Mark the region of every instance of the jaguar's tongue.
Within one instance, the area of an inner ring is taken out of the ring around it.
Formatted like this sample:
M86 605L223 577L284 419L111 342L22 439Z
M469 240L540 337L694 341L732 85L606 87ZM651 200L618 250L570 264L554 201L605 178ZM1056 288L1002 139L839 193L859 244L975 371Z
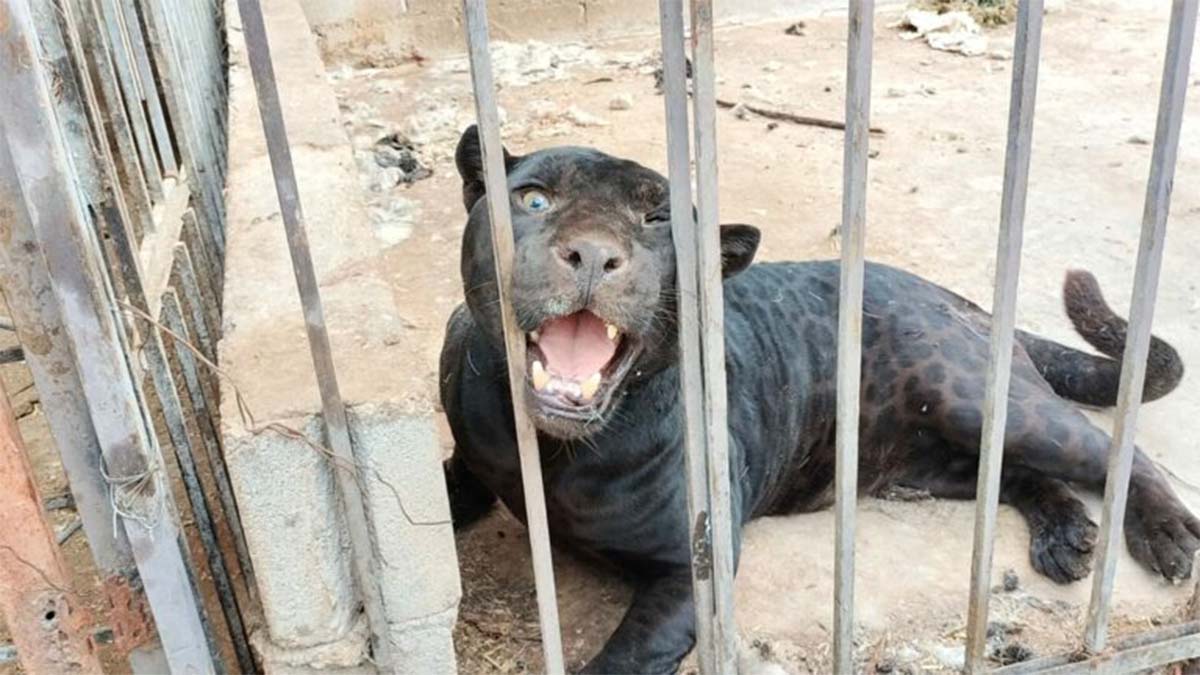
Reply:
M580 312L548 321L539 329L537 343L544 358L545 369L552 375L581 382L588 380L598 373L611 361L617 350L615 331L610 329L602 319L587 311Z

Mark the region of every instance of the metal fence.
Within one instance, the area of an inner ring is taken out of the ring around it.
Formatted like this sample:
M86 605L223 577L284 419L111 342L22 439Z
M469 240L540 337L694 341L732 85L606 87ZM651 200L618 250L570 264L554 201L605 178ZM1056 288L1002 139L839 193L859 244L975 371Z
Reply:
M733 575L726 424L721 276L718 243L712 0L689 0L696 213L693 219L692 176L689 165L688 98L683 0L660 0L671 217L680 289L688 289L679 305L680 349L690 518L693 536L692 551L713 561L711 573L699 574L699 559L692 557L698 660L703 674L736 671L732 587ZM1132 671L1200 656L1200 621L1142 633L1110 647L1106 638L1116 560L1134 453L1133 436L1140 404L1199 0L1173 0L1130 319L1103 508L1099 558L1081 651L993 669L1002 673ZM989 671L986 650L988 604L1014 333L1015 308L1033 127L1043 9L1043 0L1021 0L1017 21L990 349L980 463L966 652L967 672ZM854 673L854 556L867 167L874 0L849 0L840 298L837 364L836 517L833 667L836 673ZM523 340L510 303L513 238L489 50L486 0L464 0L464 15L481 140L519 446L546 667L551 674L564 672L536 436L522 408Z
M222 8L211 0L5 0L0 10L0 180L0 284L55 441L103 588L114 645L137 673L254 671L242 612L256 601L253 575L222 455L214 368L221 313L226 159L226 76Z

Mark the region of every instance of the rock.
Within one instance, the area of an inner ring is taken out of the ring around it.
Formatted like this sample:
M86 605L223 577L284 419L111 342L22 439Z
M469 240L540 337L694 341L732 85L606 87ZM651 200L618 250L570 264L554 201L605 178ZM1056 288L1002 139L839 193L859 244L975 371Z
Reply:
M762 66L763 71L770 73L779 71L783 68L783 64L777 61L770 61Z
M579 127L600 127L608 125L608 121L602 118L582 110L576 106L570 106L563 115L563 118Z
M1135 145L1150 145L1150 140L1140 135L1135 135L1127 138L1127 143Z
M618 94L609 101L608 108L614 111L621 111L631 109L633 105L633 97L629 94Z
M372 149L376 165L384 169L375 183L382 189L389 189L402 182L410 184L428 177L432 175L432 171L421 163L415 144L404 135L398 132L387 135L375 142ZM394 178L394 182L386 184Z
M1020 583L1018 575L1014 570L1010 569L1004 571L1003 578L1002 587L1005 592L1011 592L1016 591L1019 587Z
M747 108L744 103L738 102L731 110L732 114L739 119L747 119L749 112Z
M1013 641L995 649L992 654L992 658L1001 665L1009 665L1030 660L1036 655L1030 648L1019 642Z
M804 30L806 27L805 21L798 21L785 28L784 33L788 35L803 37L805 34Z
M995 49L987 52L987 58L998 61L1008 61L1012 59L1012 53L1003 49Z
M933 648L932 653L939 663L945 667L956 671L961 670L965 665L965 646L961 645L953 646L938 645Z

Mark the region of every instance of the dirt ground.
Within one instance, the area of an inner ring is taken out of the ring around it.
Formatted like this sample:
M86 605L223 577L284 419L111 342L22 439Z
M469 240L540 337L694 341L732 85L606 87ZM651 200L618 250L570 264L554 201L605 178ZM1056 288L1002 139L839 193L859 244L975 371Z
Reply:
M1166 35L1167 3L1076 2L1046 19L1019 309L1020 325L1082 348L1061 311L1060 285L1066 268L1093 269L1120 312L1128 308ZM988 31L989 55L967 58L899 39L890 13L876 21L873 122L887 132L872 138L867 238L869 258L908 268L990 306L1003 163L1013 35L1011 27ZM443 322L459 299L458 244L464 221L452 153L458 133L474 116L464 60L332 71L374 213L374 230L394 265L397 298L415 329L428 334L429 358L422 366L433 378ZM961 665L974 505L970 502L861 500L858 533L858 652L864 668L936 672ZM505 143L516 153L556 144L589 145L664 170L663 102L653 86L655 35L601 44L495 45ZM763 227L762 259L811 259L837 256L833 232L840 218L842 136L840 132L724 112L718 115L722 218ZM787 672L828 672L831 623L833 520L830 512L764 519L749 526L736 589L738 625L751 654ZM462 673L538 671L541 657L526 532L502 509L458 538L464 591L456 642ZM718 97L832 119L843 116L845 18L807 18L801 35L786 35L784 23L724 28L717 35ZM1016 512L1002 506L995 561L997 584L1007 569L1019 578L1018 590L995 594L996 646L1021 645L1040 657L1075 647L1091 583L1056 586L1029 567L1026 528ZM1200 273L1194 265L1200 250L1200 80L1195 80L1184 128L1155 331L1174 343L1189 364L1200 363ZM619 579L579 564L560 551L555 560L567 662L577 666L594 653L618 620L631 592ZM1170 398L1143 409L1138 441L1172 473L1174 487L1193 508L1200 508L1200 458L1194 450L1200 379L1192 376ZM1126 553L1119 563L1114 631L1123 633L1177 620L1191 589L1165 585L1135 565ZM432 177L393 187L400 174L379 171L373 142L396 131L410 138ZM1093 414L1107 429L1112 416Z
M1164 11L1134 10L1115 16L1105 10L1075 6L1047 20L1020 309L1022 325L1078 346L1059 309L1061 272L1076 265L1095 270L1118 308L1129 293L1165 34ZM899 40L879 17L872 121L888 133L873 140L868 235L870 257L913 270L988 304L1003 154L1010 62L994 58L963 58ZM374 138L398 130L412 138L435 175L408 188L372 190L380 239L392 238L399 289L412 321L436 334L458 297L457 242L463 221L450 151L472 108L461 61L335 73L369 185L379 179L370 152ZM863 658L903 661L925 669L953 666L965 618L972 504L942 502L913 504L863 500L859 536L859 605ZM590 145L661 168L665 152L661 101L651 78L653 37L599 45L501 49L497 58L507 144L516 152L558 143ZM840 216L840 133L724 113L719 117L723 218L764 227L764 259L806 259L837 255L830 235ZM821 671L827 662L833 533L831 513L768 519L750 526L738 587L738 621L746 640L758 643L789 671ZM501 512L460 538L465 596L458 636L463 671L537 669L540 657L525 535L509 514ZM785 35L781 24L725 29L718 34L719 96L836 119L842 107L843 21L809 20L803 37ZM1200 356L1199 274L1187 266L1200 246L1190 227L1200 222L1200 191L1186 188L1200 178L1199 131L1194 104L1185 126L1156 330L1176 344L1189 362ZM996 558L997 574L1012 568L1023 582L1020 591L996 597L993 617L1020 631L1018 640L1039 655L1071 647L1089 585L1061 588L1035 576L1027 562L1024 524L1005 508ZM559 591L568 659L577 663L592 653L618 619L629 592L616 580L559 557ZM1190 448L1187 416L1200 398L1200 385L1189 379L1171 398L1144 411L1139 441L1181 479L1175 486L1195 507L1200 466ZM1116 592L1122 629L1172 619L1188 590L1165 587L1124 558ZM1010 30L988 34L999 52L1011 45ZM630 110L610 111L610 100L630 96ZM900 566L909 571L906 584L893 581Z

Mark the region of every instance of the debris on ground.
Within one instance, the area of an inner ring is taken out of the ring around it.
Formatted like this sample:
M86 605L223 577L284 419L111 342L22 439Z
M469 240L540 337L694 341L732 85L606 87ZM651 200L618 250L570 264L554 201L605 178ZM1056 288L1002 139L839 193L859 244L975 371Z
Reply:
M979 25L971 15L964 11L958 11L942 13L917 9L910 9L905 11L900 20L888 27L901 29L900 37L907 40L924 39L932 49L970 56L978 56L987 53L988 40L982 33Z
M804 21L798 21L791 24L785 28L784 33L788 35L801 37L805 36L805 31L806 25Z
M619 94L610 99L608 106L609 110L618 111L630 110L633 106L633 97L629 94Z
M1006 569L1003 575L1002 587L1005 592L1013 592L1019 589L1020 583L1019 577L1015 571L1011 569Z
M1030 660L1036 655L1028 646L1016 641L1011 641L993 649L990 657L1001 666L1009 665Z
M814 126L831 129L845 130L845 123L841 121L796 114L790 112L747 103L718 98L714 101L718 107L731 110L740 119L745 119L743 113L752 113L771 120L785 121L800 125ZM870 127L869 132L875 134L885 134L884 129L877 127Z
M403 183L408 184L427 178L433 174L431 169L422 164L417 154L417 149L414 143L401 133L397 132L383 137L376 142L373 149L373 154L376 164L391 175L395 175L396 179L390 187Z
M1005 25L1015 20L1017 12L1017 0L917 0L913 5L916 9L927 10L942 14L953 12L964 12L968 14L980 25L990 27ZM1047 2L1046 7L1049 12L1049 6L1055 3Z
M608 121L600 117L587 112L576 106L571 106L562 114L565 119L579 127L599 127L608 125Z
M661 56L657 66L652 70L654 81L655 91L659 93L663 93L664 79L664 70L661 61ZM685 58L685 76L689 83L693 76L693 67L690 58Z

